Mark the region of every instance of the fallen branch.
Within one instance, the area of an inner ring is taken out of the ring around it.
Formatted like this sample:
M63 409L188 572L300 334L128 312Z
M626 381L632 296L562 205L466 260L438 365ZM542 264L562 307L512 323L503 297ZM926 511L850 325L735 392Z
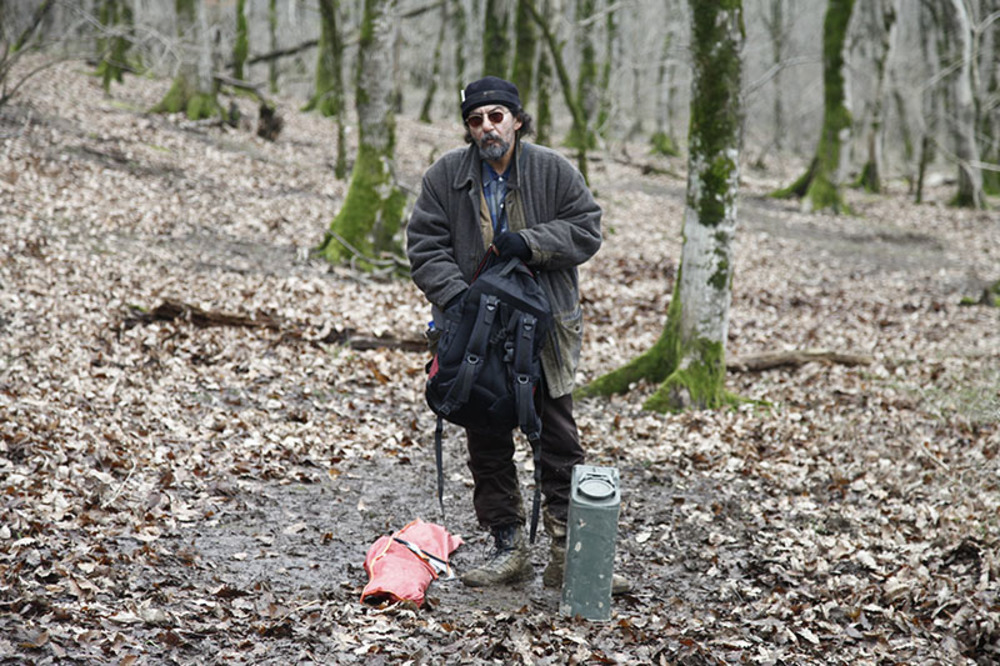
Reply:
M798 367L811 362L818 362L830 364L838 364L850 366L869 365L874 362L873 358L866 355L850 354L821 349L796 350L760 353L727 359L726 365L728 370L739 372L757 372L778 367Z
M332 330L321 337L310 337L304 332L310 326L284 321L268 313L259 312L252 316L205 310L197 306L172 299L167 299L151 310L145 311L136 308L133 316L126 318L123 324L126 329L139 324L147 324L157 321L184 321L201 328L220 326L259 328L280 332L283 339L313 343L343 345L355 350L394 349L410 352L426 352L428 348L426 340L413 338L400 338L359 334L356 329Z
M179 319L189 322L199 327L220 326L264 328L277 331L282 329L280 324L268 314L260 313L253 317L245 315L232 314L216 311L207 311L196 306L171 299L167 299L148 312L137 317L140 323L148 323L154 321L171 321Z

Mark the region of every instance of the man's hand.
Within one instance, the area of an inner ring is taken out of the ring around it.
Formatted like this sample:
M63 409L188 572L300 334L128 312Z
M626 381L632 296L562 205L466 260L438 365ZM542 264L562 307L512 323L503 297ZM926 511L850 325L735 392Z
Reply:
M495 238L493 242L501 258L517 258L526 262L531 258L531 251L523 237L519 233L507 231L502 233Z

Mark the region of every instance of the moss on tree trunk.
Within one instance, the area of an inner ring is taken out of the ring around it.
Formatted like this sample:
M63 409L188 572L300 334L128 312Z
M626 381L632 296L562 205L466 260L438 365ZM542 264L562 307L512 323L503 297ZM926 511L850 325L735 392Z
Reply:
M95 73L101 78L104 90L108 93L112 82L122 83L124 72L134 67L129 61L129 55L132 45L130 35L133 28L133 14L130 6L117 0L104 0L100 7L99 18L103 30L114 31L118 33L110 38L101 35L97 43L99 62Z
M602 377L577 392L581 397L627 391L640 380L660 383L657 389L644 403L644 408L657 411L718 407L736 400L725 391L725 348L732 277L732 240L735 235L742 111L740 89L742 68L741 53L745 35L741 0L694 0L691 4L693 69L687 193L682 256L663 332L652 348L626 365Z
M484 51L483 58L483 74L506 78L508 74L508 69L510 46L508 34L509 17L507 0L486 0L486 5L483 40Z
M804 208L808 210L830 210L836 213L849 211L842 194L841 151L846 149L846 136L851 126L851 115L846 106L846 98L844 74L844 47L854 0L829 0L823 28L824 108L821 132L815 157L807 172L790 186L774 193L773 196L781 198L802 197Z
M392 172L385 156L369 146L361 145L352 173L350 185L343 205L331 224L330 229L320 249L324 257L332 263L354 262L361 269L373 269L377 264L373 260L383 252L399 254L401 249L395 237L401 226L405 201L405 195L394 185Z
M154 113L184 113L189 120L200 120L218 116L223 112L214 93L204 93L198 91L188 76L182 73L176 77L170 89L164 98L150 110Z
M572 120L572 127L578 128L587 126L586 116L579 98L574 96L572 85L569 74L562 57L562 45L556 38L550 27L548 19L540 14L532 3L527 3L526 7L541 31L546 44L563 92L565 102L571 114ZM577 159L577 166L586 181L589 181L587 165L586 148L585 146L578 146Z
M175 0L178 33L182 46L180 68L172 86L164 98L150 110L154 113L172 113L185 112L190 121L210 118L222 114L221 108L218 104L209 53L211 46L207 38L204 15L199 16L199 11L205 11L195 0Z
M303 107L303 111L317 111L325 117L334 117L337 125L337 155L335 165L335 174L338 179L345 179L347 172L344 84L343 79L343 59L344 45L337 19L339 8L339 0L320 0L319 4L321 25L313 95L308 103Z
M391 70L392 40L395 0L366 0L361 32L356 100L359 122L359 151L353 169L350 185L344 204L332 222L320 249L323 256L333 263L350 262L359 268L370 270L383 263L382 254L401 255L401 242L398 237L401 229L405 196L396 185L393 169L395 141L395 118L391 105L393 93L392 79L385 73Z
M534 70L534 64L537 52L537 37L531 15L526 5L535 0L518 0L517 5L515 23L515 44L511 80L518 88L521 101L523 106L527 106L532 96L532 82Z
M245 78L244 68L249 53L248 34L248 28L245 9L246 0L237 0L236 9L236 37L233 50L233 76L241 80Z

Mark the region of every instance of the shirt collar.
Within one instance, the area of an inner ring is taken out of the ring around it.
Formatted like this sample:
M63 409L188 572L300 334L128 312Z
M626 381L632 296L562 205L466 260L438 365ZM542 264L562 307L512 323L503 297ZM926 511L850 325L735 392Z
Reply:
M505 182L509 180L511 169L511 165L508 165L508 167L503 174L497 174L490 164L486 160L482 160L482 182L484 187L492 186L495 182Z

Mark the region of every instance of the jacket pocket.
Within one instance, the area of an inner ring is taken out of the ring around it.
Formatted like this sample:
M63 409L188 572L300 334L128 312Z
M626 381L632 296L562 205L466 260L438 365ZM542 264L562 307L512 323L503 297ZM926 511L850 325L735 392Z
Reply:
M543 366L551 396L556 397L570 393L573 389L582 347L583 319L582 309L579 305L573 310L554 314L554 324L551 336L552 348L543 353Z

